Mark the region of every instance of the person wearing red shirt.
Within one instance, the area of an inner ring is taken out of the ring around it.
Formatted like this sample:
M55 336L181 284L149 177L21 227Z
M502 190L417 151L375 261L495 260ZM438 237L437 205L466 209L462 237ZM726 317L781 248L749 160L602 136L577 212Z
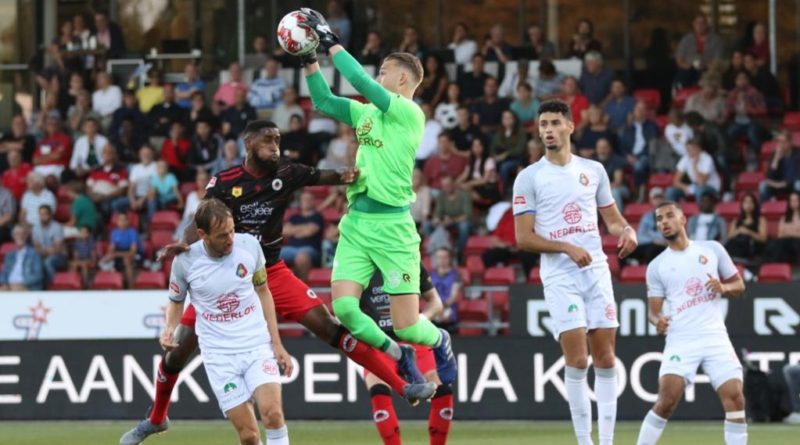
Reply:
M486 218L487 227L491 230L491 247L482 253L482 260L486 268L510 264L515 257L521 261L525 275L528 276L530 272L537 264L540 255L531 252L521 251L516 244L515 225L511 205L507 202L501 202L490 208Z
M456 154L455 149L455 143L452 133L445 131L438 135L438 142L437 153L426 160L423 170L423 174L428 185L432 189L437 191L441 189L441 179L445 176L451 176L458 177L465 169L468 162L466 158Z
M45 177L52 176L60 178L63 171L68 165L71 157L72 145L72 141L70 137L62 131L60 117L53 115L46 117L45 128L45 135L37 145L34 151L33 160L34 170Z
M102 151L103 164L93 169L90 173L87 180L88 195L108 219L113 213L126 213L129 208L129 202L127 197L128 181L128 175L126 167L116 162L116 150L111 144L107 144Z
M582 113L589 108L590 103L587 97L580 92L577 79L573 76L567 76L562 80L560 100L561 99L569 105L576 131L581 128L582 118Z
M174 121L170 127L169 137L164 142L162 146L161 155L162 159L166 161L173 173L180 178L184 178L186 175L188 156L191 146L191 141L185 136L183 123L179 121Z
M23 162L20 151L9 151L7 157L9 168L3 173L2 178L3 186L10 191L17 201L21 200L22 196L27 188L27 184L26 179L29 173L32 169L31 165Z

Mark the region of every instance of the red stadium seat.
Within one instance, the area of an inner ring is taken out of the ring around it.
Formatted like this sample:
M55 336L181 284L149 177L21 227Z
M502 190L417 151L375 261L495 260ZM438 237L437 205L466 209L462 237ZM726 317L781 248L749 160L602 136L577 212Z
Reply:
M342 212L338 209L329 207L322 210L321 213L325 224L330 225L335 224L339 222L342 216Z
M612 278L615 279L619 276L621 266L620 265L619 257L616 255L607 255L607 261L609 265L609 268Z
M762 162L768 162L773 154L776 150L776 146L777 144L775 140L769 140L771 141L766 141L762 144L759 155Z
M682 110L690 97L701 90L701 88L693 87L685 88L675 91L672 102L672 107L677 108Z
M474 255L480 255L491 247L491 236L485 236L473 235L475 236L470 236L467 242L464 254L467 256Z
M478 255L471 255L467 257L466 266L473 278L478 277L482 277L485 271L485 267L482 258Z
M315 200L321 200L327 197L330 191L330 187L324 185L322 186L313 186L307 187L303 190L310 192L314 196Z
M484 322L489 320L489 305L487 300L483 298L477 299L463 299L458 302L458 317L460 321L473 321Z
M642 218L646 214L653 210L653 206L647 203L629 203L624 208L624 215L627 221L631 224L638 223Z
M467 286L471 284L473 279L472 277L472 273L470 271L467 267L459 267L458 269L461 276L462 282L464 286Z
M771 239L777 239L778 235L780 220L776 219L768 219L767 221L768 233L768 238Z
M197 190L197 186L195 182L185 182L180 184L179 192L185 197L189 195L192 191L196 191Z
M757 192L760 182L764 180L764 174L760 172L743 172L739 174L736 180L735 187L735 191L738 193L749 191L752 192Z
M169 278L171 274L171 270L174 259L174 257L171 257L166 259L162 261L162 270L164 273L165 277Z
M509 306L509 291L491 291L485 293L487 301L491 301L491 305L495 312L500 315L501 320L506 321L508 317L510 307Z
M330 292L314 292L317 296L328 308L331 312L331 314L333 310L332 305L332 296Z
M617 255L617 246L619 239L618 237L613 235L608 234L602 236L602 247L604 252L609 255Z
M431 257L429 256L423 256L421 261L424 268L429 271L429 272L433 270L432 261Z
M542 282L540 272L540 267L533 267L528 275L527 282L533 284L542 284Z
M636 101L643 101L647 105L648 109L652 110L656 110L660 107L661 101L661 95L659 90L655 89L638 89L633 92L633 96Z
M688 218L699 213L699 205L695 202L684 202L680 204L683 214Z
M637 266L627 266L622 269L620 275L620 283L646 283L646 273L647 265L639 265Z
M163 272L159 271L140 271L134 282L133 287L135 289L166 289L166 282L167 280Z
M791 265L787 263L767 263L762 265L759 270L758 279L759 282L788 282L792 280L792 276Z
M666 127L668 123L669 119L668 115L658 115L655 117L655 121L658 127L659 133L659 135L663 135Z
M791 143L792 147L796 147L800 146L800 131L793 131L791 135Z
M737 201L731 201L729 202L720 202L716 205L715 212L721 217L727 221L730 221L738 217L740 211L741 203Z
M649 176L648 181L648 187L651 188L656 187L660 187L665 189L672 186L674 180L673 177L673 173L654 173Z
M153 231L158 230L166 230L174 232L180 224L181 220L180 214L176 211L172 210L162 210L155 213L149 223L149 230Z
M784 115L781 127L784 129L791 131L800 131L800 112L788 112L784 114Z
M51 284L48 286L48 290L81 290L83 286L80 274L76 272L57 272L54 276Z
M17 248L15 243L10 241L11 242L6 242L1 245L0 246L0 256L4 257L9 253L16 250L16 248Z
M493 285L508 285L512 284L516 281L514 269L510 267L491 267L485 270L482 281L483 284L488 286Z
M96 274L94 281L91 286L91 289L98 290L120 290L124 289L124 285L123 274L118 272L107 272L101 271Z
M761 214L769 220L778 220L784 216L786 212L788 205L788 201L766 201L761 204Z
M71 204L66 202L58 202L55 213L53 216L55 220L61 223L67 222L71 217L72 212L71 209Z
M300 209L298 208L287 208L285 212L284 213L283 222L287 222L292 216L300 214Z
M58 187L57 194L57 201L60 203L71 203L72 199L69 193L69 185L63 184Z
M332 270L328 268L315 268L310 270L308 276L307 280L307 284L311 287L329 287L331 283Z
M153 251L156 252L165 246L174 242L173 237L173 231L159 230L150 232L150 242L152 246Z

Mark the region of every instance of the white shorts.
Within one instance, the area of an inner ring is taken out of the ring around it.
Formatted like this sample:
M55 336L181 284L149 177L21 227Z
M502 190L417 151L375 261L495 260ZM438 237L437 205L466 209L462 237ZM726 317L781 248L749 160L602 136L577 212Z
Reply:
M264 384L275 383L280 385L280 372L278 364L271 349L262 348L242 353L226 354L202 353L205 370L211 387L218 401L220 409L224 413L246 402L251 399L256 388Z
M577 273L554 278L544 285L544 296L554 327L554 335L557 341L561 333L578 328L585 328L589 330L601 328L615 328L619 327L610 272L608 267L596 267L582 270Z
M702 365L703 371L709 378L715 391L723 384L729 380L736 379L743 381L743 368L729 339L726 335L718 338L713 337L683 341L672 339L665 347L659 373L659 378L667 374L683 377L687 386L691 386L694 382L697 373L698 367Z

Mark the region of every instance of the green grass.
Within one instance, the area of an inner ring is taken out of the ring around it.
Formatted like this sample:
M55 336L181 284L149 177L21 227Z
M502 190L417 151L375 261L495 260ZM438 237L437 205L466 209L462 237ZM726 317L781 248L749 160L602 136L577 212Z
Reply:
M0 445L116 445L120 435L136 423L132 422L75 421L43 422L0 422ZM454 422L448 443L455 445L484 445L488 443L499 445L575 445L569 422L527 422L523 421L469 422ZM296 445L334 445L343 444L352 445L381 444L373 425L367 421L346 422L330 421L294 421L289 423L291 444ZM168 433L149 438L146 445L233 445L237 443L232 427L226 421L175 421ZM658 445L713 444L723 443L722 422L676 422L669 424ZM800 428L776 424L750 425L749 444L785 445L797 444ZM403 444L428 444L425 421L401 422ZM640 422L620 422L617 426L616 444L635 444Z

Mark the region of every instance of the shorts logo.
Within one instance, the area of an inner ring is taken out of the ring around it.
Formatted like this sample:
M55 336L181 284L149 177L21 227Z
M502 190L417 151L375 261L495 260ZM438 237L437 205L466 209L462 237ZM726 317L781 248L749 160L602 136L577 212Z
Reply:
M607 319L611 321L615 321L616 319L616 308L614 304L611 303L606 306L605 311L605 315Z
M278 191L282 189L283 185L283 183L281 179L276 179L272 181L272 186L273 190Z
M579 176L579 180L580 184L584 186L588 186L590 181L587 175L583 173L582 172Z
M409 274L407 273L403 273L402 276L402 280L407 283L410 283L411 278Z
M310 289L308 289L306 293L309 298L314 299L318 298L318 297L314 290Z
M373 418L376 423L379 423L388 420L390 416L387 410L376 410L373 415Z
M524 196L520 195L516 196L515 195L513 202L514 205L525 205L526 203L526 199Z
M223 392L226 394L233 392L237 390L237 387L235 383L231 382L226 384L225 384L223 388Z
M237 268L236 273L236 275L240 278L244 278L247 274L248 272L246 268L243 264L240 263Z
M684 287L684 290L686 294L692 297L696 297L700 295L703 291L704 287L702 282L699 278L695 277L691 277L686 283Z
M345 352L350 353L355 349L358 343L358 341L350 334L346 334L343 340L342 344L342 348Z
M232 293L221 295L221 297L217 301L217 308L224 313L232 313L236 311L240 305L239 299L237 295Z
M569 224L576 224L580 222L582 218L581 209L578 205L573 202L566 204L562 210L563 217L565 222Z
M387 283L389 288L393 288L398 286L400 283L401 277L399 272L397 271L390 271L387 277Z
M213 188L216 184L217 181L217 177L215 176L213 177L212 177L208 183L205 188L207 190Z
M180 294L180 287L176 282L172 281L171 281L169 285L169 289L172 294L177 296L178 295Z
M705 265L708 263L708 260L706 256L700 254L699 259L700 264Z
M269 359L262 361L262 370L265 374L272 375L278 375L278 367L274 360L270 359Z
M570 304L568 307L568 313L578 312L578 306L575 304Z
M242 194L242 187L236 186L238 187L233 187L231 191L232 196L236 198L240 197Z
M439 411L439 416L443 419L448 420L452 420L454 412L453 408L444 408Z
M669 361L672 362L681 362L681 358L679 355L675 354L675 355L670 356Z

